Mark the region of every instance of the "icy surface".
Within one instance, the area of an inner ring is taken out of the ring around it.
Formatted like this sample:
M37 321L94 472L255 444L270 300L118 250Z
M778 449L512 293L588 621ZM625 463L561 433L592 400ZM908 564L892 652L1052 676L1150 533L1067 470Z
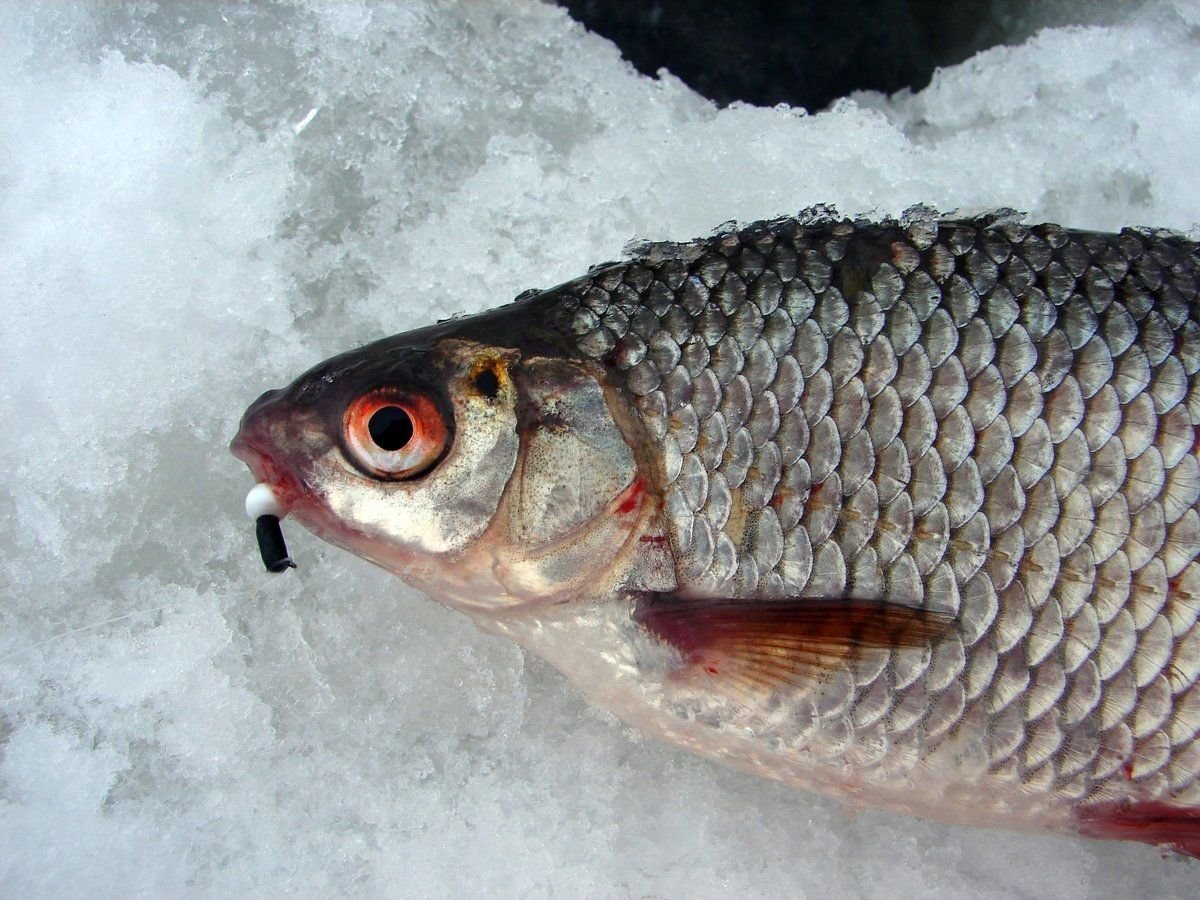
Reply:
M719 112L671 78L643 79L551 5L509 3L172 5L3 4L0 10L0 541L0 895L82 895L711 896L1194 896L1199 867L1147 847L955 829L871 811L850 818L839 806L646 742L583 703L555 672L386 576L292 528L288 536L301 569L280 578L263 574L241 506L250 477L224 448L245 405L321 358L368 339L506 300L527 287L553 285L619 253L630 239L693 238L730 219L753 220L828 201L847 211L898 212L919 201L945 208L1015 206L1036 219L1095 229L1142 223L1191 230L1200 218L1200 15L1185 1L1132 4L1107 27L1055 29L943 72L920 95L855 97L824 113L742 107Z

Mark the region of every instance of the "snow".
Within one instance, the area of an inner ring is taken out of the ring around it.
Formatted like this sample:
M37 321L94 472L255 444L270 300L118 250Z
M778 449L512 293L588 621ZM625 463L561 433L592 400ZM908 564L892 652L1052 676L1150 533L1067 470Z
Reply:
M263 573L242 505L251 478L225 449L246 404L324 357L362 342L560 282L620 253L630 239L690 239L726 221L776 216L824 201L849 212L897 213L919 201L946 208L1019 207L1033 219L1104 230L1137 223L1194 231L1200 218L1200 14L1185 0L1128 4L1104 26L1054 28L942 71L920 94L856 95L821 113L739 106L719 111L669 75L644 79L557 8L539 3L345 2L322 4L8 4L0 8L0 540L0 895L700 896L1191 896L1198 868L1142 846L976 831L841 807L646 741L579 699L556 672L359 561L291 527L287 536L300 569L282 577Z

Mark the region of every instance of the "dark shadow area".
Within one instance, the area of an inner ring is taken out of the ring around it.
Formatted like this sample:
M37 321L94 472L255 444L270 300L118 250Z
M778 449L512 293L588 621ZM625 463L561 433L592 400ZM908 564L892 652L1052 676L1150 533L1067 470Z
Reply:
M735 3L694 0L558 0L579 23L616 43L624 55L641 73L652 75L664 67L697 91L722 106L739 100L758 105L786 104L816 110L856 90L893 91L926 87L936 67L956 64L988 46L1022 41L1041 27L1074 23L1101 23L1138 4L1113 0L793 0L747 0Z

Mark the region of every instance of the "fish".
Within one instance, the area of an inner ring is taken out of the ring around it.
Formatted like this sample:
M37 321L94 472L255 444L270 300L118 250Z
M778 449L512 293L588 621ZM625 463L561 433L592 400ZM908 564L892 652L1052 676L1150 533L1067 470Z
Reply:
M1200 846L1200 247L1173 231L1128 228L1113 234L1026 223L1014 212L954 216L919 207L898 218L848 218L821 206L790 217L725 228L697 241L646 243L574 280L487 311L386 338L329 359L248 407L232 445L274 510L546 659L595 703L650 736L730 765L860 807L877 807L944 822L1142 842L1195 857Z

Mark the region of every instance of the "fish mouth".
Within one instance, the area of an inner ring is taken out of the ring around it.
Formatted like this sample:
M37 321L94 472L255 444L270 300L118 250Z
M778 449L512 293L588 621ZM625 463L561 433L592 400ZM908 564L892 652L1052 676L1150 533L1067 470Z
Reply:
M264 412L276 399L281 392L277 391L268 391L262 395L248 407L242 418L238 431L229 446L230 452L250 468L255 477L261 481L266 468L271 459L271 443L266 433L267 429Z
M245 434L243 430L238 433L230 444L229 448L231 453L248 467L258 482L267 483L273 480L272 476L277 476L278 467L275 463L268 450L259 443Z
M261 446L239 434L230 445L231 454L246 464L257 484L268 485L285 512L294 511L310 495L302 480Z
M269 409L283 392L279 391L268 391L258 398L247 410L240 425L238 432L229 445L230 453L248 467L257 483L268 485L285 509L291 509L307 495L302 478L298 478L291 468L280 460L278 451L270 437Z

